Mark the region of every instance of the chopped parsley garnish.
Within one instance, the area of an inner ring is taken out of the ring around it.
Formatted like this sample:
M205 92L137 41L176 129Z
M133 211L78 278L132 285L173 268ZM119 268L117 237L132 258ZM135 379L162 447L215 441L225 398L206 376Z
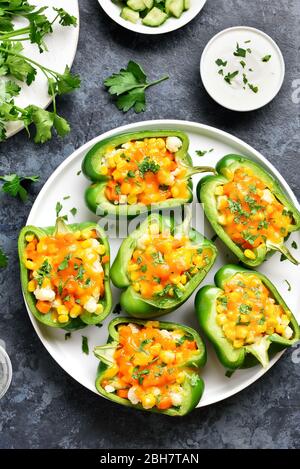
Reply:
M243 237L249 244L253 245L256 240L258 237L258 235L255 235L251 233L248 231L243 231L242 233Z
M291 244L291 245L294 249L298 249L298 245L297 245L296 241L293 241Z
M38 276L36 278L38 285L41 286L45 277L49 277L50 273L51 273L52 267L48 260L46 258L42 264L41 266L37 271Z
M77 213L77 210L74 206L70 211L71 214L75 217Z
M290 292L292 288L290 282L287 280L285 280L286 283L288 287L288 291Z
M131 170L129 170L127 174L127 177L130 178L135 178L135 171Z
M232 80L239 74L239 71L236 71L231 73L229 72L224 78L224 79L227 83L231 85L232 84Z
M147 271L147 265L142 265L140 270L144 273Z
M241 66L244 68L245 68L246 64L246 62L242 60L243 61L240 61Z
M222 69L221 68L218 72L218 74L223 75L224 75L224 70Z
M251 90L252 91L255 93L257 93L259 90L258 86L256 86L252 84L248 83L248 86Z
M140 353L141 352L142 352L146 351L144 350L145 346L151 343L152 341L152 339L146 339L142 341L138 349Z
M69 265L69 261L71 257L71 256L69 253L68 255L64 257L63 261L59 264L58 269L58 271L61 271L67 269Z
M154 161L149 158L151 157L146 157L138 166L139 170L143 177L146 172L150 172L154 173L154 174L158 172L161 166Z
M245 58L246 57L246 53L247 53L246 49L241 48L237 42L236 51L232 54L237 57L241 57Z
M226 67L227 63L227 61L223 61L223 60L219 58L220 59L218 59L214 62L219 66Z
M75 278L75 280L83 280L83 275L85 271L85 268L84 270L82 263L80 266L79 264L78 271L78 272Z
M245 304L241 304L239 307L239 312L243 314L249 314L252 309L253 308L249 305Z
M82 352L87 355L89 355L89 351L88 338L86 336L82 336Z
M262 62L269 62L269 60L270 60L272 56L271 55L267 55L262 58Z
M197 156L202 157L206 155L208 153L210 153L214 151L214 149L212 148L209 150L203 150L205 151L200 150L196 150L196 152Z
M56 204L55 211L56 209L56 217L59 217L59 215L63 207L61 203L58 201Z

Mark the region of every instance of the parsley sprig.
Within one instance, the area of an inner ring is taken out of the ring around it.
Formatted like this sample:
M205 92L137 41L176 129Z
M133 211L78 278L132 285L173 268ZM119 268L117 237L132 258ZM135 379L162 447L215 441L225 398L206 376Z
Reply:
M16 174L7 174L9 175L0 176L0 180L5 181L1 188L2 192L6 193L14 197L19 197L23 202L27 200L28 194L28 190L24 187L24 183L36 182L39 180L39 176L20 176Z
M129 61L126 69L122 69L118 72L105 79L104 84L108 89L108 91L112 96L116 97L116 106L125 113L132 108L133 108L136 113L144 112L146 108L146 97L145 93L146 89L162 82L170 78L167 75L155 81L148 83L147 76L141 66L137 63L133 61Z

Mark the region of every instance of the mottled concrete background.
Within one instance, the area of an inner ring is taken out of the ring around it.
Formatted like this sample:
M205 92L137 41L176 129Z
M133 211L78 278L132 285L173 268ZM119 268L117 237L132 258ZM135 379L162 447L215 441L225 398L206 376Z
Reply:
M24 223L36 195L53 170L74 150L100 133L123 124L144 119L167 118L185 119L212 125L235 134L262 152L281 172L300 199L299 132L299 105L292 103L292 81L300 77L299 64L299 44L300 0L208 0L203 12L191 23L180 30L161 37L145 37L125 31L112 22L98 6L97 0L80 0L81 30L79 46L73 69L82 75L83 87L72 96L60 100L59 108L72 124L72 133L64 140L55 139L49 144L38 146L28 141L24 131L0 146L0 159L1 173L40 174L41 180L25 205L4 195L0 195L1 241L10 258L9 268L1 275L1 310L0 337L6 341L14 370L12 386L0 405L0 448L43 448L47 447L76 448L250 448L299 448L300 424L299 401L300 364L292 363L291 350L260 380L239 394L219 404L199 410L180 420L128 410L99 398L79 385L54 362L35 334L26 314L19 285L16 243L18 231ZM208 40L220 30L235 25L249 25L262 29L277 41L284 54L287 70L285 82L281 93L271 104L256 112L241 115L224 110L213 102L204 91L199 75L199 62L201 53ZM170 80L150 91L147 110L143 115L128 114L124 116L111 103L109 96L102 88L103 77L125 65L132 58L138 61L157 78L166 72L170 72Z

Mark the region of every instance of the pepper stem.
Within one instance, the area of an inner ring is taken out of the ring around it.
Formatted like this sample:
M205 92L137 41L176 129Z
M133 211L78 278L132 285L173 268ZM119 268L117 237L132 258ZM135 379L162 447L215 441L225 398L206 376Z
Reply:
M117 342L112 342L102 346L96 346L94 349L94 355L102 362L110 366L114 363L114 354L118 344Z
M297 259L294 258L294 257L289 250L284 244L278 244L278 245L268 242L267 245L268 249L278 251L282 253L287 259L295 265L299 265L300 263Z
M66 224L64 219L62 217L58 217L56 220L56 223L54 232L55 236L57 234L61 234L70 233L71 231Z
M196 167L189 168L188 171L187 177L190 177L196 174L205 173L210 173L217 174L216 169L212 167L204 166L194 166Z

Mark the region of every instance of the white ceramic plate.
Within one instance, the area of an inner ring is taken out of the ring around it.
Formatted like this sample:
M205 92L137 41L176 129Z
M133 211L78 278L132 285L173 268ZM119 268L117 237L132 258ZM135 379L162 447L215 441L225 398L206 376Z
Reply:
M278 178L286 192L299 209L298 203L290 188L278 172L261 154L239 139L218 129L196 123L172 120L159 120L136 123L124 126L108 132L92 140L76 151L61 164L47 181L37 198L26 223L42 227L55 224L55 204L60 200L64 207L62 214L69 214L69 222L77 222L95 220L94 215L86 208L83 197L84 192L90 183L82 174L78 175L84 155L98 141L121 132L151 129L175 129L185 131L190 139L190 152L195 164L215 165L220 158L229 153L239 153L259 162ZM102 328L91 327L72 333L72 337L65 342L64 331L45 327L34 318L28 310L32 323L37 334L48 351L62 368L81 384L92 391L96 392L94 384L98 361L92 353L94 346L106 343L107 337L107 325L114 315L106 319ZM226 398L242 390L255 381L267 371L258 366L248 370L238 371L230 378L225 377L224 370L218 361L210 345L208 343L208 361L203 373L205 384L205 391L199 406L209 405ZM298 283L300 267L296 267L287 261L280 263L280 256L276 254L259 269L271 278L291 309L300 318L300 299L297 293L299 289ZM162 319L187 324L199 330L194 311L194 294L184 305ZM215 272L224 264L235 260L221 241L217 240L216 244L219 250L217 262L203 283L207 284L212 283ZM110 238L111 256L113 261L122 240ZM214 234L208 224L201 225L202 215L197 226L210 239ZM89 340L90 353L88 356L82 353L82 335L87 336ZM202 158L195 156L195 150L202 150L214 148L213 152ZM295 240L300 247L300 233L294 233L288 244ZM120 291L113 287L114 304L118 303ZM75 206L78 210L75 219L68 211ZM196 196L193 205L202 214L202 206L196 202ZM200 177L194 176L195 189ZM270 367L278 360L279 354L271 362ZM290 293L285 280L289 281L291 285ZM62 199L66 196L71 196L67 201Z
M268 104L280 91L285 75L285 63L280 49L271 37L258 29L246 26L236 26L222 31L210 40L203 51L200 64L200 72L203 84L209 95L219 104L230 110L243 112L256 110ZM237 43L245 50L249 49L245 58L233 56ZM240 72L232 81L231 85L224 80L225 75L236 71ZM227 62L226 67L218 67L216 63L217 58ZM249 87L248 83L254 86L258 86L258 92L254 93ZM263 62L262 58L268 55L272 55L268 62ZM245 86L243 78L245 76L248 81ZM218 74L219 70L223 70L223 75ZM242 68L241 61L246 63Z
M191 4L190 9L184 12L183 13L180 18L168 18L165 23L160 26L156 27L150 27L146 26L139 22L135 24L120 17L121 9L119 5L114 3L110 0L98 0L99 3L108 16L117 23L127 29L135 32L152 35L159 34L167 33L173 31L182 27L194 19L204 6L207 0L191 0Z
M79 34L79 15L78 0L68 0L63 6L61 0L40 0L36 3L38 7L49 6L45 13L51 20L56 14L52 11L52 7L58 8L63 7L69 13L75 16L78 20L78 27L64 27L56 23L53 28L53 33L46 36L45 41L48 48L48 52L39 53L37 45L24 42L24 54L32 59L37 61L43 65L58 72L63 72L66 65L71 66L76 53ZM25 107L32 103L45 109L51 103L51 99L48 93L47 79L39 70L33 84L29 86L22 82L18 82L22 89L21 93L16 99L16 104L21 107ZM7 129L7 137L10 137L24 128L22 122L13 122L8 124ZM26 20L16 19L15 24L21 28L27 25Z

